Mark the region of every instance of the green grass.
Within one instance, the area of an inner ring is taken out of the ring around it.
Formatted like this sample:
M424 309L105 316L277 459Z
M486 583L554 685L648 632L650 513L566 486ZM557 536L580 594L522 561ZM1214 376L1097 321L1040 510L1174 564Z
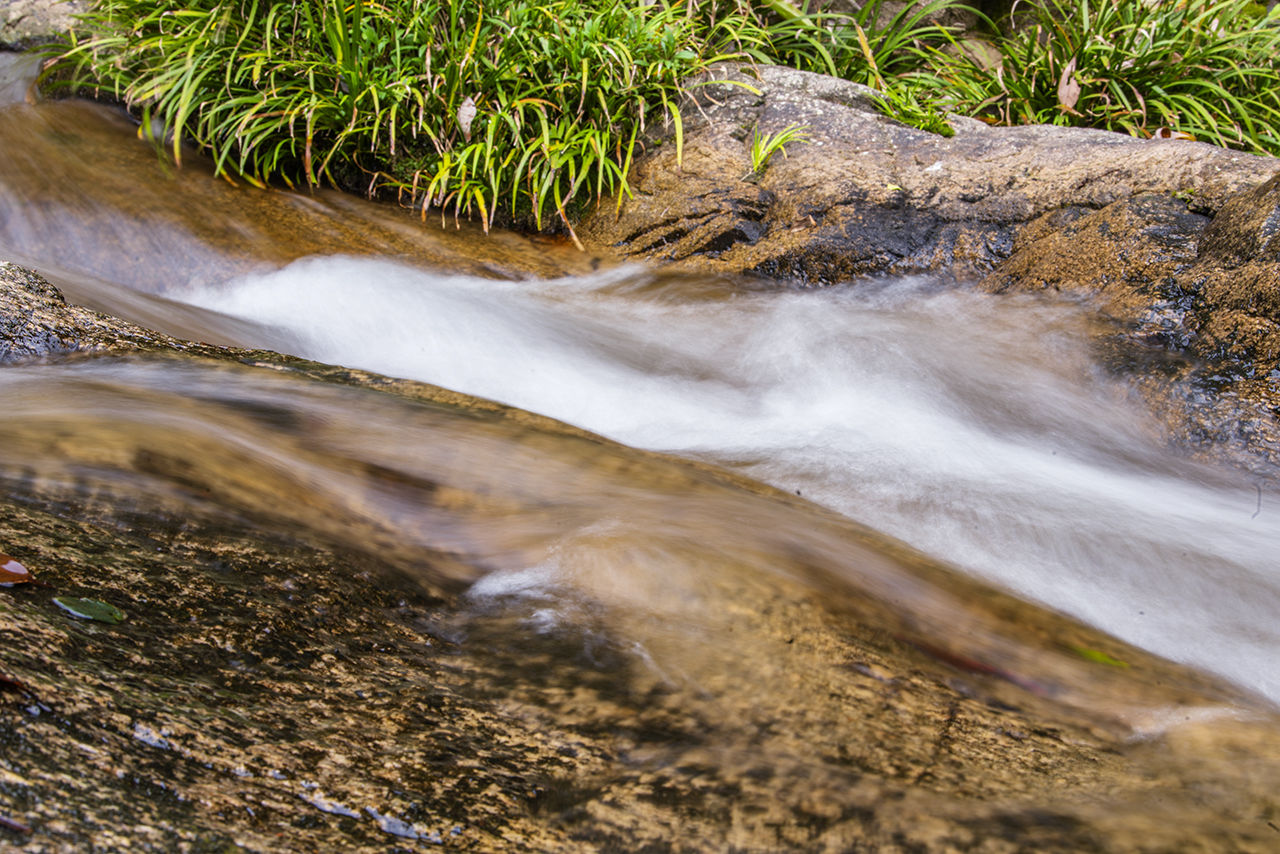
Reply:
M682 144L681 82L725 57L786 63L870 83L907 68L922 46L944 44L947 31L922 23L920 11L905 11L880 23L881 0L872 0L852 17L812 14L783 0L662 0L650 5L591 0L99 0L54 66L51 79L122 100L140 119L143 134L167 140L176 160L187 143L211 153L223 174L257 184L279 181L301 187L329 184L373 194L394 190L407 205L478 218L488 226L498 219L544 228L551 214L572 234L573 213L603 196L628 194L627 173L646 136L674 136L678 158Z
M332 185L369 192L390 188L426 213L432 207L492 223L500 213L542 229L550 212L568 226L572 207L627 188L625 177L642 134L663 122L680 136L679 82L722 57L708 40L705 28L683 13L683 3L635 7L598 0L317 0L310 2L241 0L101 0L82 24L87 35L64 50L54 72L73 86L90 86L121 100L140 117L144 134L162 127L178 160L184 141L210 152L222 173L260 184L280 180L296 186Z
M802 143L808 140L807 126L791 124L776 133L762 133L757 127L754 131L750 151L752 169L748 175L759 176L763 174L773 156L780 152L787 158L786 146L795 143Z
M1043 0L1020 7L1032 17L1030 24L995 41L1000 61L991 68L959 51L936 52L923 76L946 108L1005 125L1044 123L1102 128L1148 137L1164 127L1221 145L1262 153L1280 153L1280 8L1269 15L1258 4L1244 0L1191 0L1153 4L1129 0Z
M878 86L885 79L919 69L932 48L941 48L950 41L951 29L928 21L929 14L961 5L953 0L934 0L916 7L906 4L892 14L885 0L867 0L854 12L845 14L809 10L810 4L771 0L750 3L745 0L706 0L697 6L700 17L707 22L734 13L734 27L728 40L741 52L763 64L779 64L803 70L827 74L867 85Z
M187 143L210 153L223 175L257 184L322 185L388 195L428 212L568 230L576 214L602 197L628 195L627 173L648 139L673 138L678 159L683 145L682 86L718 59L739 58L827 73L873 86L887 115L945 135L949 110L1002 124L1047 123L1102 127L1144 136L1163 126L1220 144L1261 152L1280 153L1280 15L1243 0L1172 0L1154 5L1134 0L1044 0L1015 7L1032 25L992 37L995 65L969 57L955 30L929 22L928 14L962 5L948 0L892 11L883 0L869 0L847 16L811 10L808 3L785 0L659 0L651 5L592 0L99 0L52 67L49 80L120 99L139 117L143 134L166 140L175 160Z

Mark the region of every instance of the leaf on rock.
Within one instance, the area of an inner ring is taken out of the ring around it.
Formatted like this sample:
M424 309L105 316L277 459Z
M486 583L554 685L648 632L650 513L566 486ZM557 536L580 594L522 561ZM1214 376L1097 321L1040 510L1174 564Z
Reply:
M1130 668L1129 663L1114 657L1102 651L1080 646L1073 646L1072 649L1077 655L1089 661L1119 668Z
M0 553L0 586L10 587L16 584L28 583L33 579L28 569L15 559L8 555Z
M28 685L21 681L8 676L0 671L0 691L8 691L31 695L33 693Z
M1163 126L1152 132L1150 138L1154 140L1168 140L1172 139L1189 140L1195 140L1194 136L1188 133L1178 130Z
M109 604L97 600L71 597L54 597L53 602L60 608L77 618L93 620L113 624L123 622L126 616L123 611Z

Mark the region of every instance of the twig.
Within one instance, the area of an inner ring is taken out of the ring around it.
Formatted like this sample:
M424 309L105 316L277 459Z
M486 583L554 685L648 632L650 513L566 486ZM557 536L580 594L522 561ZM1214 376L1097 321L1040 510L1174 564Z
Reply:
M33 832L32 828L22 823L4 816L0 814L0 827L19 833L28 834Z

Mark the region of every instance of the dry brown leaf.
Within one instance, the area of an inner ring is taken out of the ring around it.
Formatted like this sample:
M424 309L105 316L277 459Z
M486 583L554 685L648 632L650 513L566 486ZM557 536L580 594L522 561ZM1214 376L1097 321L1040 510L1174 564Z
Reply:
M1060 107L1065 111L1076 114L1075 108L1081 93L1081 88L1075 76L1076 64L1076 58L1073 57L1065 66L1058 82L1057 93Z

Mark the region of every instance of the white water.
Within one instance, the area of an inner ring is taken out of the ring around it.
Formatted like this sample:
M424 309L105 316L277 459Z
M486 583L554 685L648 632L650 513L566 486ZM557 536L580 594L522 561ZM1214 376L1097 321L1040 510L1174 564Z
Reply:
M1170 456L1146 414L1090 361L1082 320L1066 308L937 288L921 278L830 290L726 296L707 283L661 280L635 269L561 281L512 283L432 274L382 261L331 258L301 261L277 272L187 294L188 301L263 324L263 344L313 358L428 381L556 417L637 446L712 459L807 496L928 552L1171 658L1199 665L1280 701L1280 509L1246 477L1210 471Z

